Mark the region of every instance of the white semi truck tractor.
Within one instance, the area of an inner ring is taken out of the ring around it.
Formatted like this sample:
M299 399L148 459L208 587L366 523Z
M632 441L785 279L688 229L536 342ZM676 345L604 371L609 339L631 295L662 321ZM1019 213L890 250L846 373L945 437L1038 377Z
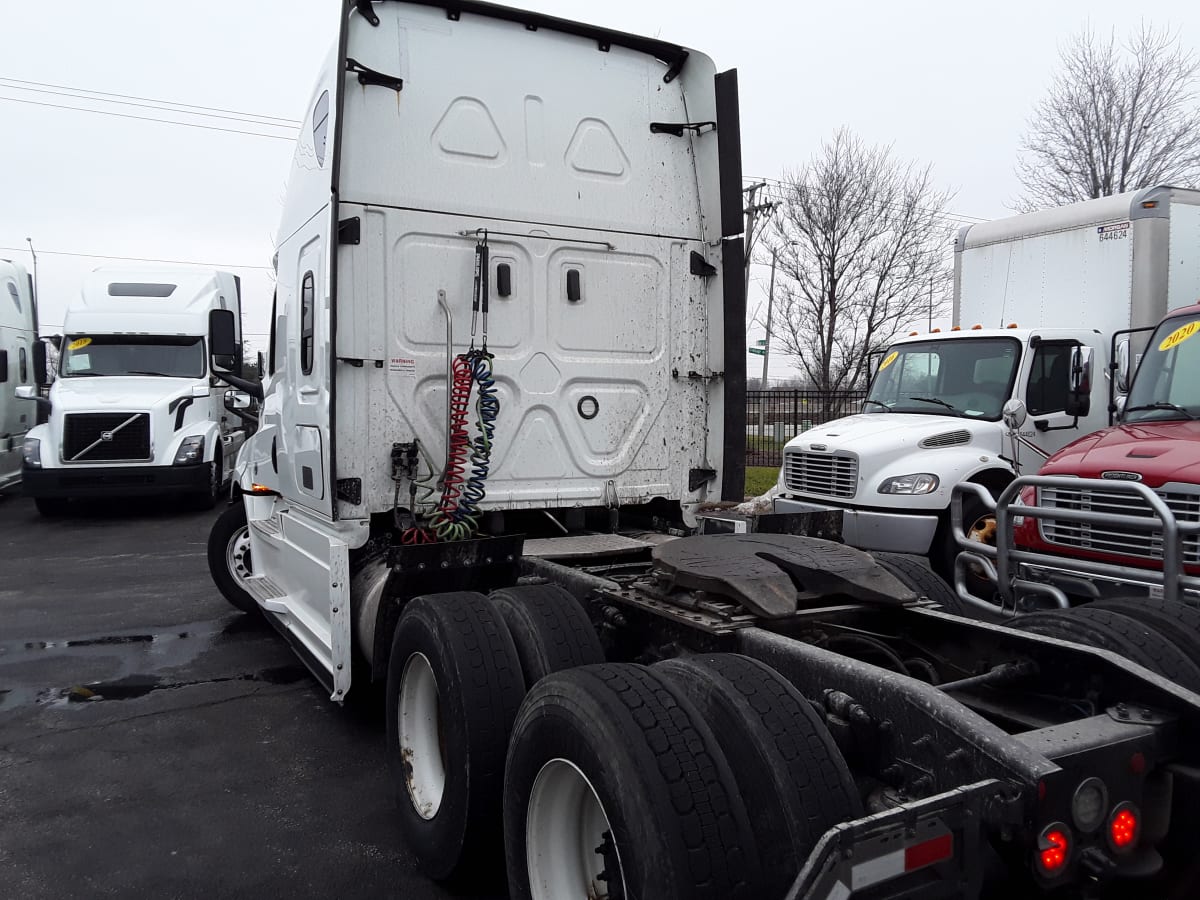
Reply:
M359 1L345 5L340 35L303 116L279 235L276 309L260 427L238 454L233 502L214 523L207 552L215 584L233 605L276 626L334 701L382 694L398 818L409 849L430 877L506 882L510 897L542 900L740 898L1029 896L1046 889L1182 877L1200 782L1200 697L1114 654L946 615L957 597L910 557L879 557L798 534L696 534L712 501L742 498L744 425L742 209L737 77L683 46L491 4ZM236 347L232 312L211 312L209 351L227 359Z

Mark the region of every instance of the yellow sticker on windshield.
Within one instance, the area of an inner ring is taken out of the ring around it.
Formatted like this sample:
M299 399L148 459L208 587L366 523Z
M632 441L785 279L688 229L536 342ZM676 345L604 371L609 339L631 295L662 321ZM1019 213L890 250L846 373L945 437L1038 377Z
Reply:
M1159 344L1158 349L1160 352L1172 349L1193 336L1200 331L1200 320L1191 322L1176 329L1170 334Z
M72 341L68 344L68 349L72 351L81 349L86 347L92 343L92 338L88 337L83 337Z
M879 371L881 371L889 367L898 357L898 351L893 351L885 357L880 364Z

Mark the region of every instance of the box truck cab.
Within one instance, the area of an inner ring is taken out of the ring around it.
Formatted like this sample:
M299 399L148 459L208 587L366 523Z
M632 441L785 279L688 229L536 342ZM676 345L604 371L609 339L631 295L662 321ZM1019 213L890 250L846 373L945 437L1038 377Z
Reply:
M48 422L31 429L24 442L23 488L44 514L61 513L71 498L183 493L211 506L222 491L244 438L244 429L229 389L211 377L206 341L210 310L228 310L235 319L235 350L226 364L240 371L240 285L238 277L223 271L184 268L100 268L87 277L79 298L67 308L57 377L46 400L38 400L48 411Z
M1153 323L1175 302L1200 292L1200 273L1187 250L1200 238L1200 192L1162 186L964 228L955 244L954 328L900 339L884 352L860 415L840 419L801 434L785 446L775 507L782 512L832 505L844 510L844 535L850 543L866 549L927 554L941 573L949 577L958 551L949 523L950 496L958 483L978 483L994 497L1017 475L1017 460L1041 462L1073 440L1108 425L1107 386L1090 378L1093 371L1106 374L1113 337L1133 327ZM991 542L996 524L990 510L971 493L964 498L964 530L975 540ZM1008 402L1018 400L1028 415L1022 427L1010 436L1001 415ZM1128 338L1121 339L1119 356L1130 360Z
M36 410L34 402L17 396L17 390L22 387L30 388L36 382L35 347L37 343L37 317L31 280L22 265L8 260L0 260L0 491L20 482L22 449L25 435L36 423Z

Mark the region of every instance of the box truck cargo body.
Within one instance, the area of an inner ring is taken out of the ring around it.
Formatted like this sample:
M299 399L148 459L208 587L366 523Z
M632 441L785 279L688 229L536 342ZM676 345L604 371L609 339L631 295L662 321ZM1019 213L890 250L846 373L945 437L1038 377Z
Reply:
M844 510L846 539L863 548L926 554L948 576L958 551L949 527L949 500L957 483L975 482L995 494L1011 481L1022 464L1033 467L1072 440L1109 424L1108 364L1113 345L1123 383L1142 346L1122 331L1155 323L1171 306L1190 302L1200 294L1200 191L1158 187L963 228L955 241L954 327L897 340L883 355L861 413L807 431L786 445L775 507L783 511L830 505ZM967 495L967 529L977 540L989 541L995 524L990 514ZM1029 416L1010 439L1001 414L1009 401L1018 401Z
M0 260L0 491L20 482L22 449L26 433L36 424L35 402L17 396L17 389L35 385L34 345L37 341L37 316L31 279L22 265L8 260Z

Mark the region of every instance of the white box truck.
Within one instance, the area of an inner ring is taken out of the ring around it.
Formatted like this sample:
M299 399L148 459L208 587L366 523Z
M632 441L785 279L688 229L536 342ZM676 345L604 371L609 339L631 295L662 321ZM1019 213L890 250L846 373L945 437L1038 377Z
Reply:
M0 259L0 491L11 487L20 482L22 451L25 435L36 423L36 408L32 401L17 397L17 388L34 386L37 381L36 363L42 359L37 349L37 315L32 283L21 263Z
M47 410L48 421L31 429L24 439L23 490L45 515L61 514L72 499L179 493L211 506L221 494L247 431L239 412L249 405L249 398L213 378L205 345L210 310L228 310L234 318L234 350L224 362L240 374L240 279L229 272L185 267L104 268L89 274L78 298L66 309L58 375L45 399L34 400ZM22 393L35 398L35 390L27 387Z
M1039 889L1148 875L1169 859L1191 860L1200 746L1181 737L1200 727L1200 699L1113 655L944 614L921 596L953 604L956 596L924 567L793 534L682 535L700 500L741 496L744 425L742 210L736 74L681 46L482 2L354 2L304 116L278 241L278 291L261 427L239 454L234 502L214 523L207 552L214 581L232 604L275 625L337 702L382 686L399 827L421 868L436 879L464 875L516 900L962 897L1035 895ZM228 356L236 346L232 313L212 312L209 348ZM1162 714L1124 723L1104 711L1138 699Z
M1119 382L1127 378L1133 353L1121 331L1155 323L1169 309L1200 298L1200 191L1157 187L962 228L955 242L953 329L899 339L883 354L861 413L830 422L797 436L785 446L774 509L784 512L821 506L843 509L843 537L862 549L927 554L937 570L949 578L957 550L949 524L950 497L956 484L973 481L996 495L1016 476L1016 459L1034 466L1070 442L1109 424L1109 393L1103 381L1091 385L1089 359L1106 378L1115 335ZM970 494L964 510L966 532L976 540L991 541L995 518ZM1029 415L1013 443L1001 417L1007 402L1021 402Z

